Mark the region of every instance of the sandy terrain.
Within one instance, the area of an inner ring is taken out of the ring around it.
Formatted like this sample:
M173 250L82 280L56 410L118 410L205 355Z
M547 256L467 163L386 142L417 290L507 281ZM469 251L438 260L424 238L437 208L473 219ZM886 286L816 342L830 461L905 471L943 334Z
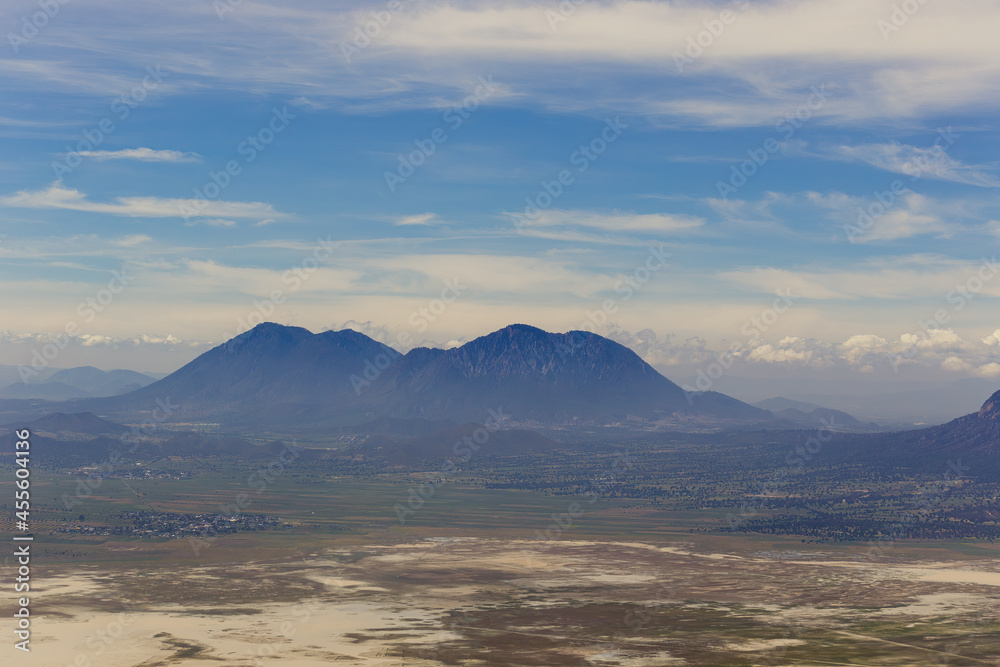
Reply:
M92 570L44 578L34 595L33 650L29 656L14 651L9 640L0 650L4 663L43 667L149 667L202 664L255 666L284 665L609 665L780 664L955 665L998 664L1000 639L995 611L1000 607L1000 575L991 563L892 564L751 557L695 553L682 546L618 543L511 541L463 539L337 549L278 562L177 569ZM13 624L4 618L0 631L10 638Z

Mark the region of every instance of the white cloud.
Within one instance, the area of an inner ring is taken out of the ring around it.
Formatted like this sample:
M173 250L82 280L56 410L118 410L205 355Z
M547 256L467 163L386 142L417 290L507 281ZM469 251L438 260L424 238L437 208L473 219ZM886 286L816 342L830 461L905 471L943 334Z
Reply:
M853 242L889 241L912 237L923 234L934 234L945 237L954 231L954 226L930 210L928 197L914 193L908 193L901 196L901 206L873 218L874 222L869 229L862 234L850 237Z
M400 226L423 225L431 225L438 221L437 215L433 213L425 213L414 215L404 216L397 218L394 222L394 224Z
M962 203L942 201L902 188L891 189L891 184L886 183L884 190L874 192L872 198L854 197L836 191L825 194L810 192L805 194L805 200L811 204L826 210L828 217L843 224L838 233L853 243L895 240L927 234L947 237L961 229L954 219L969 216Z
M197 219L187 223L186 226L193 226L197 224L202 224L213 227L236 228L238 225L236 221L228 219L216 218L210 219ZM254 225L257 226L261 226L260 221Z
M944 370L956 372L965 372L970 370L971 366L969 363L957 356L950 356L941 361L941 368Z
M95 347L99 346L112 347L140 346L189 347L205 346L211 344L206 342L179 338L172 335L146 334L125 337L97 334L80 334L71 336L61 332L58 337L60 342L82 347ZM0 332L0 342L4 343L27 344L35 345L53 343L53 333L17 333L4 330Z
M150 236L143 234L135 234L110 240L110 242L121 247L132 247L149 243L153 240Z
M114 151L103 150L95 151L78 151L76 154L82 157L88 157L99 161L119 159L128 159L149 162L169 162L173 163L198 162L202 160L201 156L195 153L187 153L174 150L156 150L144 147L125 149Z
M598 229L603 231L676 233L696 230L704 224L704 219L692 216L675 214L646 214L614 212L607 214L591 211L551 209L540 212L533 220L529 220L526 227L580 227Z
M728 5L660 0L620 0L568 4L574 10L561 22L551 26L545 12L561 13L559 2L527 3L522 0L427 1L409 4L348 64L340 44L351 44L355 29L371 19L371 7L345 3L294 7L273 0L245 3L227 15L223 32L210 5L191 0L141 8L120 1L108 0L100 5L102 41L96 44L72 22L53 22L46 28L46 52L31 60L0 59L0 73L39 89L83 91L103 96L135 86L134 62L169 62L172 75L156 94L178 94L208 86L289 97L304 105L364 110L438 105L442 99L467 95L477 77L489 68L511 88L503 102L570 111L602 111L615 108L658 117L684 117L711 125L765 125L802 104L810 86L830 82L832 95L815 116L847 122L869 123L873 119L918 119L972 107L995 112L1000 96L996 84L1000 69L994 26L1000 21L997 3L963 0L926 4L898 31L885 40L876 25L892 12L890 4L860 0L803 0L796 2L752 2L680 72L674 62ZM187 43L213 46L178 56L177 35L184 33ZM135 40L138 28L156 25ZM639 76L649 85L629 86ZM120 65L108 59L109 52L119 56Z
M222 218L284 218L286 214L276 211L271 204L259 202L239 202L143 197L117 197L114 203L101 203L88 201L87 196L78 190L66 188L58 180L45 190L33 191L20 191L10 196L0 197L0 205L12 207L39 209L56 209L109 214L136 217L183 217L186 213L189 217Z
M829 347L820 341L808 340L796 337L785 337L776 344L772 344L762 340L750 340L738 356L751 362L777 364L792 364L801 366L818 368L830 366L833 362L829 358Z
M979 367L976 371L978 375L991 379L1000 377L1000 363L992 362Z
M698 337L692 337L679 341L671 333L661 337L651 329L645 329L632 333L614 324L599 333L633 350L648 363L655 366L672 366L684 364L702 363L715 360L714 356L705 339Z
M914 178L928 178L961 183L983 187L1000 187L1000 179L996 175L978 167L966 165L947 154L945 147L933 147L923 148L897 143L839 146L834 153L843 159L851 161L862 161L883 170L906 175Z
M777 290L789 289L794 297L799 298L824 300L893 299L924 297L930 294L939 294L943 298L951 291L961 287L968 290L970 281L981 283L978 294L1000 296L1000 275L982 261L971 262L930 255L912 255L874 259L848 266L811 267L807 269L782 269L766 267L749 267L721 273L721 277L741 288L772 294Z

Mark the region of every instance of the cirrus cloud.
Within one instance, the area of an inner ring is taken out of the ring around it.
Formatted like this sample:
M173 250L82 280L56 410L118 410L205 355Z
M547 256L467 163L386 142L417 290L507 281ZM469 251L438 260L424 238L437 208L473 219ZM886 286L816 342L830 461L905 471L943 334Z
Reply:
M288 215L275 210L271 204L260 202L239 202L149 197L118 197L111 203L90 202L86 194L75 189L66 188L57 180L46 189L34 191L25 190L9 196L0 197L0 206L37 209L55 209L136 217L186 217L221 218L280 218Z

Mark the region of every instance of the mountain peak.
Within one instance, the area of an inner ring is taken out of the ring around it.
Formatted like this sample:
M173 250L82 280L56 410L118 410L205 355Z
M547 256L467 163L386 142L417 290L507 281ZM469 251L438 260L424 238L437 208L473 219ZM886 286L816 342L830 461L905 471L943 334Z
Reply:
M260 345L285 347L296 343L302 340L314 336L311 332L301 327L283 325L272 322L263 322L224 343L226 350L232 352L246 347Z
M983 405L978 413L979 418L995 419L994 420L1000 419L1000 390L991 396Z
M517 335L532 335L537 336L542 335L546 335L545 331L535 326L524 324L511 324L495 332L498 334L503 333Z

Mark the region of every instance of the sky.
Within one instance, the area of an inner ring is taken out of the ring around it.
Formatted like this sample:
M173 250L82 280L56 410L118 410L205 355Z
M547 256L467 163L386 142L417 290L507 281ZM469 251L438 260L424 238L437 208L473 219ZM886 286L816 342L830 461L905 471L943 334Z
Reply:
M139 3L110 0L6 0L0 11L0 282L0 364L92 365L167 372L264 319L321 330L355 328L403 350L418 344L455 345L518 321L553 331L589 329L629 345L671 378L720 374L892 382L1000 379L999 135L1000 2L985 0L845 0L753 2L596 1L530 2L177 0Z

